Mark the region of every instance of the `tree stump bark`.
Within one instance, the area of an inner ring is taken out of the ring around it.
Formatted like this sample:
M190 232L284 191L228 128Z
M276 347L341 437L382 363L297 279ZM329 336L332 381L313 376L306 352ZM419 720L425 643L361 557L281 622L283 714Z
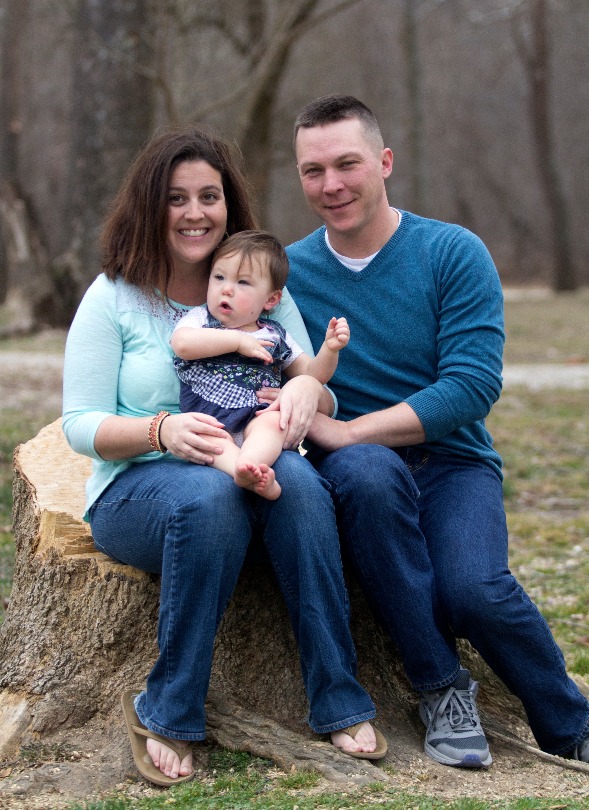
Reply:
M90 460L73 453L66 444L59 419L14 452L14 528L16 555L13 589L4 623L0 628L0 759L13 755L24 742L47 738L66 729L80 729L97 717L124 736L118 695L127 687L141 686L155 659L159 578L116 563L94 549L89 527L80 518L84 509L84 484L90 470ZM231 749L244 750L272 759L285 768L314 768L329 778L368 781L388 777L379 767L341 755L306 726L307 703L301 679L297 652L284 604L268 563L254 554L247 562L218 634L207 712L209 738ZM378 724L391 743L387 763L404 766L422 752L423 730L417 715L417 698L410 688L395 650L373 619L355 583L350 581L352 627L358 651L359 676L378 706ZM523 733L522 708L467 645L462 651L463 660L481 684L480 707L488 727Z

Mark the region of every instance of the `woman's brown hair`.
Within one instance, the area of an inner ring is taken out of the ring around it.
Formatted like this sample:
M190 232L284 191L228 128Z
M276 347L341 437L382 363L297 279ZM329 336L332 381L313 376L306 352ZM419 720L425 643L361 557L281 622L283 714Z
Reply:
M228 144L191 126L185 129L169 131L151 139L133 161L118 192L113 201L102 231L102 269L107 277L113 281L119 273L127 282L135 285L151 296L158 290L166 297L172 266L167 243L168 206L169 189L172 173L178 164L185 161L205 161L221 175L227 210L227 231L229 235L239 231L255 228L256 223L249 200L248 185Z

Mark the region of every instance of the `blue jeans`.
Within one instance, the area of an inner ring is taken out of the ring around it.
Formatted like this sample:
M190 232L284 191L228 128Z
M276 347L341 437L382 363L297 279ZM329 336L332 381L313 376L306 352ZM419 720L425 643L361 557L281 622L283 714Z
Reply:
M564 659L546 622L509 570L507 533L501 481L485 462L429 453L418 447L396 451L377 445L355 445L326 455L312 450L310 455L321 475L331 483L337 510L341 539L374 610L399 649L412 685L418 690L432 690L453 681L458 662L453 637L466 638L513 693L522 701L534 736L542 749L554 754L565 754L589 734L589 703L566 674Z
M326 733L375 716L374 703L356 680L356 656L348 624L349 612L333 506L326 483L303 457L294 452L284 452L274 466L283 491L279 499L271 502L237 487L231 478L221 471L168 458L132 465L113 482L89 511L95 546L115 560L162 576L158 631L159 655L136 706L139 718L150 729L169 738L198 741L205 738L205 700L209 683L215 633L235 586L253 530L260 530L286 602L300 653L302 673L310 705L310 725L317 733Z

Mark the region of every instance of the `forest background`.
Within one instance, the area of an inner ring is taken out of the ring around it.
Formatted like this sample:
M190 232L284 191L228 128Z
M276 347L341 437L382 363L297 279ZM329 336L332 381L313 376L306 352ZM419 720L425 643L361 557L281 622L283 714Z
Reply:
M152 133L168 125L191 122L211 128L240 147L245 170L253 182L260 222L286 243L301 237L319 224L306 208L299 185L291 143L292 122L303 104L330 91L355 94L374 109L396 160L389 188L391 204L471 228L488 244L505 285L549 286L560 292L589 284L588 182L589 76L588 64L589 2L581 0L127 0L0 0L0 298L3 334L47 325L66 327L83 292L100 270L97 240L104 212L134 154Z

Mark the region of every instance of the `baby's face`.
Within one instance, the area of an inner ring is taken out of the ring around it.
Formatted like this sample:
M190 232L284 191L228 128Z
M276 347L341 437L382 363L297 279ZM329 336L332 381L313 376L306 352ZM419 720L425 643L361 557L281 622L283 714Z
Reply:
M253 332L258 328L257 321L261 314L275 306L280 298L280 292L272 289L266 257L262 254L244 259L240 252L221 256L215 263L211 271L208 288L207 303L209 310L213 316L228 328L238 328Z

